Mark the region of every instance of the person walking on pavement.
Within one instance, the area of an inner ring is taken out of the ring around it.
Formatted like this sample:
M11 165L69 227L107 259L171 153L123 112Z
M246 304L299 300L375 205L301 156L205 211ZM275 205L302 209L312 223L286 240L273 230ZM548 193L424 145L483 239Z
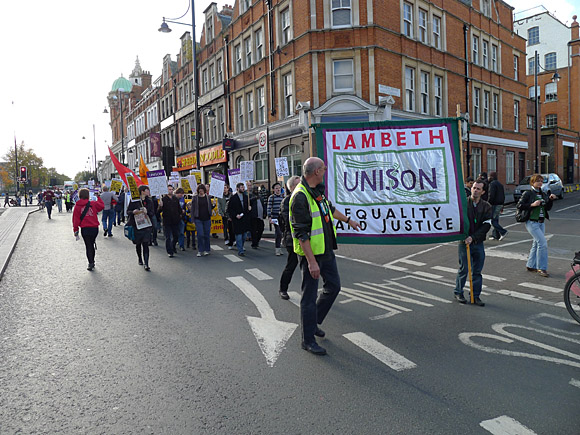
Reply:
M62 213L63 193L60 189L60 188L57 187L55 192L55 196L56 204L58 208L59 213Z
M553 202L557 197L553 194L549 195L542 190L543 178L542 174L535 174L530 177L531 189L523 193L516 207L519 210L527 210L529 213L529 218L525 223L526 229L532 237L533 241L526 265L528 271L532 272L536 272L543 277L550 277L547 271L548 267L548 250L547 241L545 235L545 220L550 218L548 212L553 207Z
M482 270L484 266L485 255L484 246L486 235L491 226L492 212L492 207L488 202L482 199L484 183L478 180L474 182L471 191L471 196L468 200L467 210L469 222L469 235L464 241L460 241L458 245L459 267L456 277L456 282L454 292L454 297L460 303L464 305L467 301L462 293L467 279L468 273L467 247L469 244L470 250L474 303L479 306L484 307L485 303L481 301L480 296L482 288Z
M47 211L48 217L48 219L51 219L52 209L54 199L55 195L53 191L52 191L49 186L44 193L43 200L44 198L44 203Z
M163 228L166 241L166 250L169 257L172 259L177 252L176 247L179 235L179 226L182 219L182 211L179 199L173 192L174 187L170 184L168 187L168 195L163 195L159 202L159 209L162 214Z
M174 194L178 198L181 211L181 219L179 223L178 230L178 243L180 251L185 251L185 229L186 225L185 218L185 214L186 208L184 195L186 191L180 187L175 190Z
M6 206L10 207L10 197L7 191L5 194L5 199L3 207L7 207Z
M117 225L121 225L121 222L125 222L125 217L124 213L125 209L126 193L124 186L123 186L118 196L117 202L114 207L116 217Z
M251 244L252 249L258 249L264 230L264 223L263 219L264 215L264 211L263 206L259 198L258 193L259 193L257 187L253 187L252 182L247 180L246 184L246 188L249 199L250 210L249 217L249 221Z
M249 228L249 217L251 209L248 196L245 192L245 184L240 182L236 186L236 192L228 202L227 212L232 222L239 257L245 255L244 244L246 233Z
M149 262L149 258L150 254L149 249L149 245L151 238L151 225L138 229L135 216L146 214L149 220L149 223L152 223L152 219L154 214L153 203L150 197L150 191L148 185L142 185L138 188L140 196L140 201L130 201L127 209L128 221L127 225L134 226L134 236L133 243L135 246L139 265L144 265L145 271L150 271Z
M322 324L340 291L341 287L334 250L337 249L336 232L333 218L345 223L358 232L361 224L337 210L324 196L324 177L327 167L322 159L310 156L303 165L303 177L291 196L289 217L292 231L294 252L300 256L300 266L302 273L302 297L300 303L300 311L302 335L302 349L317 355L325 355L327 351L316 343L315 336L324 337L325 333L317 326ZM321 275L323 279L323 291L317 301L318 283Z
M488 200L489 188L489 184L487 172L481 172L478 176L477 181L483 182L484 186L484 192L481 198L482 199L486 201Z
M151 199L153 204L153 209L154 213L152 219L151 236L151 240L150 245L158 246L157 237L159 225L158 216L158 201L156 197L152 197Z
M198 246L198 257L210 255L210 240L211 220L212 206L210 197L207 193L205 185L199 184L197 187L197 194L192 198L191 205L191 217L195 224L198 240L197 244Z
M281 298L285 300L289 300L289 296L287 292L290 283L294 272L298 264L298 257L293 248L293 243L292 232L290 227L289 210L291 195L297 185L300 181L300 177L296 176L292 176L287 181L287 187L290 194L285 197L281 204L279 216L279 227L283 234L282 242L283 242L288 254L287 262L280 279L279 293Z
M100 196L104 203L105 207L102 214L102 222L104 230L104 236L113 237L112 231L113 223L115 219L115 209L113 204L118 198L115 192L110 191L108 186L104 185L103 188L103 192Z
M508 231L501 226L499 222L499 218L505 202L505 197L504 186L497 179L497 172L490 172L488 182L489 180L489 188L488 201L492 207L492 219L491 223L493 228L490 240L503 240L507 235Z
M272 185L273 193L268 199L267 206L267 216L269 220L270 224L274 224L275 234L275 255L278 256L282 255L281 249L282 231L278 222L280 213L280 207L284 198L281 193L281 184L277 182Z
M85 245L88 264L87 270L92 271L95 266L96 239L99 232L99 228L98 213L104 209L104 202L98 197L97 201L89 201L90 194L88 189L84 188L79 190L79 198L74 207L72 220L73 224L73 230L75 237L79 238L79 227Z
M229 185L226 182L224 185L223 197L217 199L218 205L218 214L221 216L223 228L223 232L225 244L232 247L235 238L231 229L231 221L229 221L227 214L227 203L232 195Z

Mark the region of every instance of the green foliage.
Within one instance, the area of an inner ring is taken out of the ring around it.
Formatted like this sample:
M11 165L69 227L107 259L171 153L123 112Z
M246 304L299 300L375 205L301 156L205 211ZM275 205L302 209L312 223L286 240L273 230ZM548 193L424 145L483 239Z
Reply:
M74 180L76 182L80 185L81 184L87 184L89 179L94 179L94 175L95 175L94 171L89 171L86 170L79 172L75 175Z

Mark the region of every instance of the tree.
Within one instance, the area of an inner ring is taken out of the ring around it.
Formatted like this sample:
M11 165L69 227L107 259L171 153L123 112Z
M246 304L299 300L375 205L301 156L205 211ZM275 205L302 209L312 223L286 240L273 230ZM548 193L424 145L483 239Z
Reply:
M79 184L87 184L89 179L94 179L94 171L89 171L85 170L77 173L74 178L74 181L78 183Z

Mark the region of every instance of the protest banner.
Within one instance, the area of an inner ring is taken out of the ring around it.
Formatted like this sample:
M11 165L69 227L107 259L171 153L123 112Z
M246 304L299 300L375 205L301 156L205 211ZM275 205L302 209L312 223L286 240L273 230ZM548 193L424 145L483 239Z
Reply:
M277 177L281 177L288 176L290 175L288 165L287 157L279 157L275 159L276 173Z
M211 179L209 195L218 198L223 198L223 193L225 182L226 177L222 174L214 172L211 173Z
M163 170L156 170L154 171L147 171L147 177L148 183L151 195L159 198L164 194L168 194L168 184L165 171Z
M419 244L438 243L466 239L469 227L466 210L466 200L463 190L462 173L457 118L448 119L362 123L321 124L315 125L318 156L326 162L328 168L325 174L326 193L329 200L345 214L360 222L362 231L358 233L340 221L336 224L338 241L344 243L387 244Z
M89 189L89 201L97 201L98 199L97 195L98 191L99 190L93 189Z
M172 172L171 173L169 179L169 184L172 184L175 188L179 185L180 179L181 178L179 172L174 171Z
M140 197L137 184L133 176L129 175L126 175L127 183L128 183L129 191L131 197L131 201L136 201L140 200Z
M193 193L193 192L190 185L188 177L182 177L180 180L181 186L186 194L189 193Z
M254 180L254 161L244 161L240 162L240 174L242 181L243 182L250 181Z
M243 182L241 178L241 172L239 168L234 168L236 169L232 169L228 170L229 185L235 192L236 186L238 183Z
M189 174L195 176L196 181L196 185L201 183L202 178L201 177L201 171L199 170L191 170Z
M108 187L110 190L111 184L112 181L111 180L106 180L104 183L104 185Z
M110 185L110 190L118 193L121 191L122 187L122 181L118 179L112 179Z
M211 219L210 234L223 234L223 224L222 217L218 213L217 201L216 197L211 199L212 206Z
M189 175L187 178L189 182L190 188L191 188L193 193L196 193L198 184L195 176L193 175Z

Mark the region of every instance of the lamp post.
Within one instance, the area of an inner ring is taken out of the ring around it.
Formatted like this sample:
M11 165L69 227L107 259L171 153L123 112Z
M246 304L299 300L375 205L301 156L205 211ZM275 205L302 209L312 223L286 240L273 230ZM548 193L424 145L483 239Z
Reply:
M538 71L540 67L542 70L547 71L546 69L540 66L539 62L538 53L536 49L534 57L534 99L535 105L534 109L535 115L535 169L535 173L540 173L540 160L538 152L539 150L538 138L539 136L539 126L538 117L539 107L538 84ZM556 72L552 76L551 82L556 83L560 80L560 75Z

